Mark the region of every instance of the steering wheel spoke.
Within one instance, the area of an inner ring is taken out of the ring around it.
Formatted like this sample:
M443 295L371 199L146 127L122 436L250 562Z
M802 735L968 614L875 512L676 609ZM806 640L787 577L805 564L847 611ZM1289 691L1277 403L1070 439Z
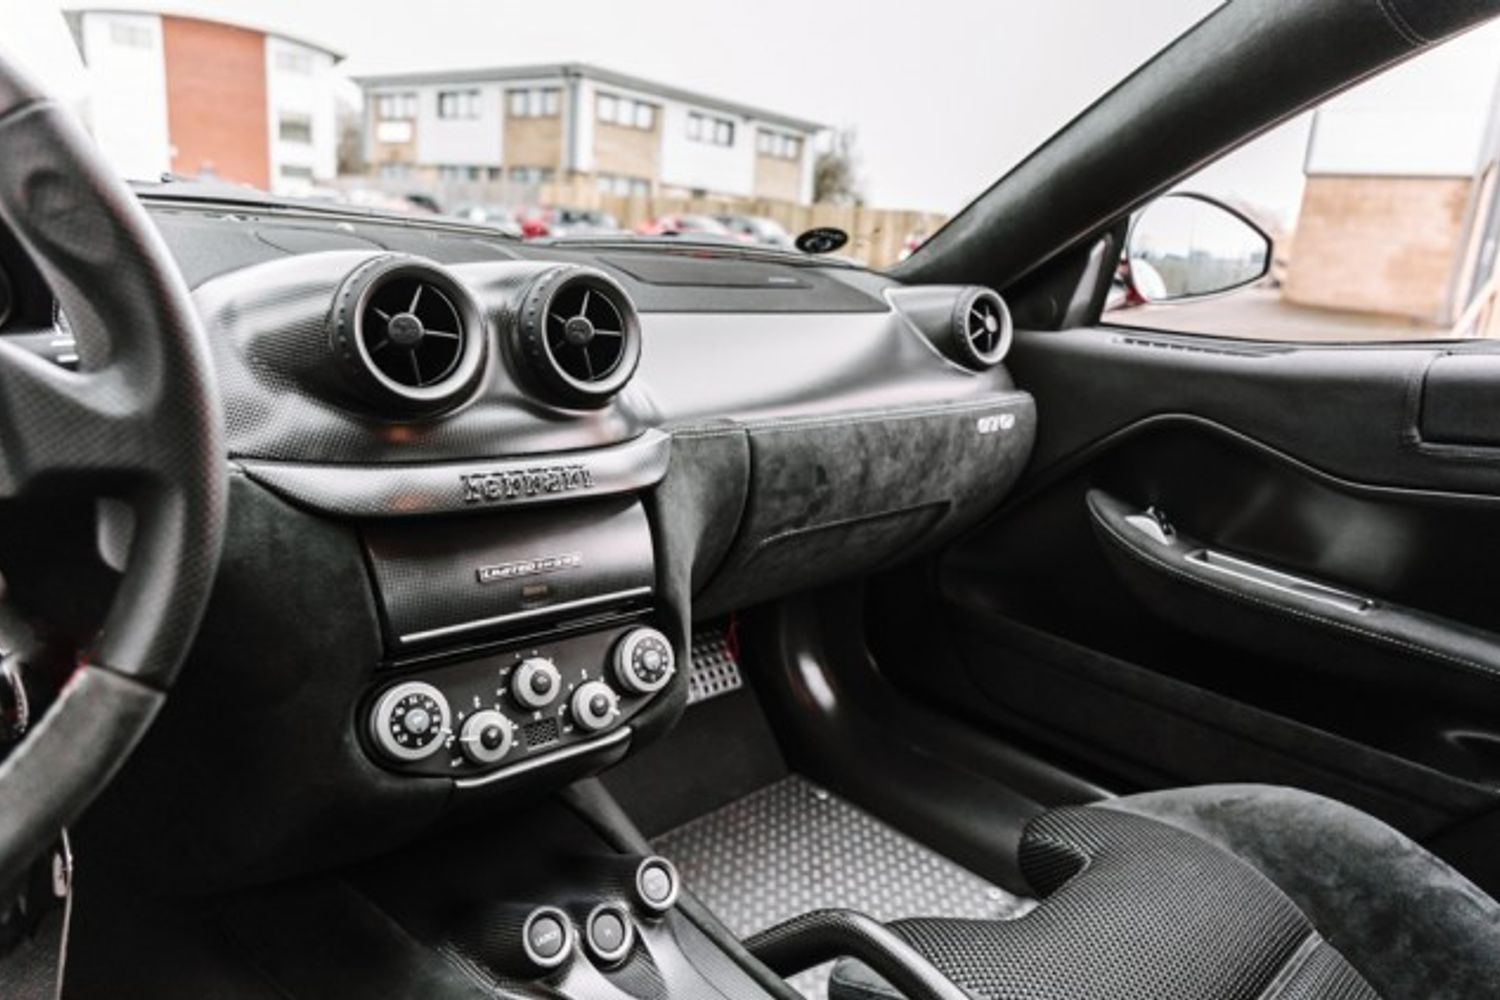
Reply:
M103 488L148 474L153 464L149 414L118 368L92 373L71 372L13 344L0 342L0 497L11 498L55 478L95 484Z

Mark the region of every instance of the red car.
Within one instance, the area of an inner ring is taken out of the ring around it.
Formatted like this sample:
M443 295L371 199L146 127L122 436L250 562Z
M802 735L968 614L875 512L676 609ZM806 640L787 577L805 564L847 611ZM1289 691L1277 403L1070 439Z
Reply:
M699 237L721 238L732 241L737 238L729 229L717 220L707 215L666 215L641 223L634 228L638 235L656 236L667 235L688 235Z

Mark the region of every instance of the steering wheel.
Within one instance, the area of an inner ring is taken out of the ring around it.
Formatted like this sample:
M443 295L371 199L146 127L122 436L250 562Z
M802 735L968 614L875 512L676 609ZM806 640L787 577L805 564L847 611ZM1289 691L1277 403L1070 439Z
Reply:
M75 667L50 708L0 765L0 886L13 885L108 782L157 713L200 622L221 549L227 483L218 406L207 345L183 280L137 199L113 173L73 119L0 53L0 218L46 280L78 341L79 371L70 371L0 338L0 501L64 495L120 498L134 513L127 563L99 632L74 658Z

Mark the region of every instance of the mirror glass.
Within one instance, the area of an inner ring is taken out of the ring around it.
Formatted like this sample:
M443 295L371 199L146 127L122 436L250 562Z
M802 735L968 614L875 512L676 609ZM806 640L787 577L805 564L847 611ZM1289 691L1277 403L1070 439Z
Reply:
M1164 196L1144 209L1131 227L1126 253L1130 280L1136 292L1147 302L1170 302L1217 294L1254 282L1267 273L1271 257L1271 240L1259 228L1227 207L1201 196L1177 193Z

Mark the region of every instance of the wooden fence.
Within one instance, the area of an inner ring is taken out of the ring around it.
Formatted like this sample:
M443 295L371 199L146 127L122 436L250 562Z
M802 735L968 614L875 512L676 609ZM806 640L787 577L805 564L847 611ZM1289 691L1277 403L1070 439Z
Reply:
M823 204L808 205L761 198L626 197L602 194L589 177L528 187L498 182L442 180L393 182L367 177L347 177L340 180L340 187L369 187L400 195L417 190L432 196L447 208L483 203L515 206L539 205L601 210L612 214L627 231L648 220L671 214L736 214L772 217L794 235L813 227L832 226L850 233L850 242L841 253L879 269L897 262L908 237L924 238L932 234L947 218L943 215L917 211Z

